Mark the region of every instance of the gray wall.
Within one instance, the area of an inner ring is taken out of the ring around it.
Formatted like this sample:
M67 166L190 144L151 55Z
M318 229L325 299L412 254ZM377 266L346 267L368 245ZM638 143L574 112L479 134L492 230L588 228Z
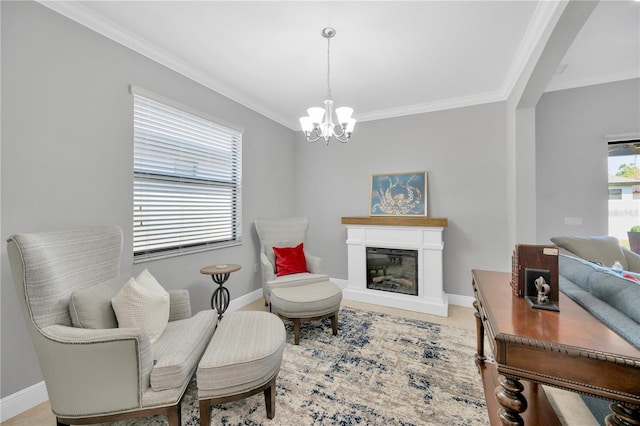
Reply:
M232 101L33 2L2 2L2 79L1 236L3 241L12 233L45 231L103 223L115 223L122 227L125 237L122 270L136 273L147 267L167 289L184 288L190 289L194 311L208 308L213 284L210 277L199 274L200 267L214 263L239 263L243 269L231 276L229 287L232 299L260 288L258 277L252 270L259 251L252 220L258 215L277 216L289 214L293 209L295 133ZM244 245L132 266L132 99L127 89L130 83L243 127L243 221ZM1 256L2 360L2 398L43 380L18 304L3 242Z
M323 257L328 275L347 279L346 232L340 217L368 215L371 175L380 173L428 171L428 215L449 218L449 226L444 232L444 288L447 293L470 296L471 268L510 270L511 245L508 234L508 222L513 220L508 204L507 106L504 102L376 121L359 123L351 143L308 144L299 132L295 133L35 3L2 2L2 61L1 232L3 241L12 233L42 231L100 223L117 223L125 231L125 253L121 268L135 273L147 266L166 288L189 288L195 310L207 309L211 292L211 281L197 272L202 265L223 262L240 263L244 268L232 276L229 287L233 299L259 288L258 276L252 272L258 249L252 220L257 216L309 215L310 223L308 250ZM243 213L245 244L240 246L133 266L131 252L132 165L131 98L126 88L131 83L245 128L243 156ZM576 185L569 182L573 175L580 175L577 185L588 192L603 184L587 183L596 168L589 156L600 157L597 138L608 133L638 132L638 81L613 84L597 87L594 95L587 88L546 94L536 110L538 139L537 160L538 240L545 243L552 234L563 233L553 225L567 215L588 217L597 201L587 200L574 210ZM43 380L18 306L7 262L6 250L2 243L2 393L3 397ZM606 149L602 155L604 179L603 196L606 201ZM584 229L584 233L607 232L603 229ZM601 115L613 122L597 124ZM573 146L564 151L566 142Z
M421 171L428 171L428 215L434 217L447 217L450 225L444 232L444 289L447 293L472 296L470 269L475 268L509 270L511 249L507 247L506 216L506 141L505 102L484 105L361 123L357 124L352 140L345 145L332 141L328 147L320 141L310 145L299 132L296 175L299 212L310 216L308 250L323 257L326 270L331 277L347 279L346 229L341 223L342 216L367 216L369 212L370 182L372 174Z
M635 133L640 133L640 78L611 83L546 93L542 97L536 108L536 122L537 202L537 242L541 244L549 243L549 237L561 235L608 235L607 142L604 135ZM567 217L582 217L582 225L565 225L563 219Z

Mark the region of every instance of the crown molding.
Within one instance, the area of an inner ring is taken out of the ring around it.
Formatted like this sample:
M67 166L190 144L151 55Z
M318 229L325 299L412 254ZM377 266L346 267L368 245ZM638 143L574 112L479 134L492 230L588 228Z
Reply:
M290 120L274 112L268 108L211 76L211 75L163 50L98 14L81 4L73 2L65 2L36 0L42 5L106 37L160 64L236 102L286 127L293 129Z
M358 122L363 122L412 115L478 105L502 101L506 100L499 91L495 91L482 94L467 96L405 106L398 107L358 114L354 115Z
M628 70L628 71L604 74L600 74L580 79L567 80L565 81L552 79L545 89L545 92L550 92L588 86L632 79L640 78L640 70Z
M566 1L540 1L537 5L532 18L517 51L515 58L510 66L500 91L502 100L506 100L510 96L523 72L525 72L528 63L534 55L550 26L555 25L560 14L558 12L565 8L568 2Z
M80 3L36 0L42 5L134 51L216 92L261 115L294 131L300 130L297 120L279 114L243 93L215 78L211 74L180 59L109 20ZM496 91L473 95L367 112L355 115L356 119L361 122L385 119L503 101L507 99L535 51L548 28L552 24L557 9L565 7L568 1L552 2L543 1L538 4L513 61L500 88ZM599 76L571 82L550 83L545 91L551 91L640 77L639 71L615 75Z

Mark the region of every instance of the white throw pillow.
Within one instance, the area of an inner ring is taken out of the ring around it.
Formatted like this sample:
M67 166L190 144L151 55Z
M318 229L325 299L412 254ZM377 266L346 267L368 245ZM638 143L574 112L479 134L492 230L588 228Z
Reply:
M168 322L170 305L170 296L146 269L136 279L132 278L127 282L112 300L112 305L120 328L136 328L143 329L148 334L151 344L155 342L163 332Z

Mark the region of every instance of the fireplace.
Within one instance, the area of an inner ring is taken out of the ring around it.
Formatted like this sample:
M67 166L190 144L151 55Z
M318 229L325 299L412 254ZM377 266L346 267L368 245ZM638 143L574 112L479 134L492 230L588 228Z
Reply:
M343 217L342 222L347 228L348 268L348 283L342 292L345 299L442 316L448 316L448 296L443 290L443 253L444 243L442 235L448 223L446 218L412 217Z
M367 279L367 289L376 290L418 296L418 251L402 249L366 247L367 258L366 265Z

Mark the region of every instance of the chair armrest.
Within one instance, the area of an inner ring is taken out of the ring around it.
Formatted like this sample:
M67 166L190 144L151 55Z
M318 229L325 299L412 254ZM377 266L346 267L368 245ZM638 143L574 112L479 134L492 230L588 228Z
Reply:
M315 256L310 255L307 253L305 253L306 262L308 271L312 273L316 273L317 274L322 272L322 258Z
M275 279L275 275L274 268L272 264L264 252L260 252L261 271L263 280L263 284L274 279Z
M628 266L628 270L635 273L640 273L640 255L637 254L623 247L621 247L626 259Z
M174 321L189 318L192 316L191 308L190 303L190 298L188 290L173 290L169 291L170 299L170 308L169 321Z
M34 340L53 411L59 417L88 416L141 407L143 391L150 386L150 375L153 365L153 354L148 336L142 330L130 328L98 329L88 329L57 325L52 325L43 329Z

